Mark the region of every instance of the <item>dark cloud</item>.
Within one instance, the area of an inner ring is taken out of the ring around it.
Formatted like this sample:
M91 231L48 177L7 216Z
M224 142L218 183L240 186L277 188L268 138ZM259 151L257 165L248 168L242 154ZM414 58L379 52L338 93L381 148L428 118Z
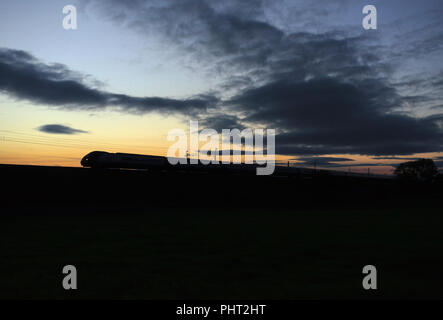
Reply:
M344 164L330 163L326 165L323 165L321 166L333 168L331 167L338 168L357 167L364 167L362 168L371 167L391 167L395 166L391 164L379 163L367 163L349 164Z
M409 59L409 58L418 59L429 58L430 53L441 52L443 48L442 44L443 38L443 23L441 16L443 9L440 3L440 7L426 12L412 16L404 17L393 23L397 30L402 28L406 30L400 34L397 34L393 42L393 47L390 51L389 54L396 58Z
M345 162L352 162L356 160L348 158L332 157L301 157L290 160L296 160L300 162L295 163L295 166L321 167L328 168L335 168L358 167L366 167L387 166L391 166L390 164L380 163L342 163Z
M211 128L221 133L223 129L236 129L243 130L245 127L236 116L227 114L220 113L216 115L211 115L203 117L199 120L199 125L206 128Z
M400 160L409 161L413 161L421 159L422 158L416 157L399 157L391 156L389 157L375 157L372 159L379 160Z
M354 160L349 158L331 157L299 157L301 158L291 159L301 161L307 164L327 164L337 162L343 162L354 161Z
M272 82L257 88L248 89L231 99L231 103L236 110L240 110L248 115L241 120L245 122L265 124L269 128L277 128L284 132L276 137L277 153L284 154L338 154L395 155L423 152L437 152L443 150L442 141L443 136L439 123L441 115L419 118L393 112L394 107L401 103L401 99L391 87L376 79L356 80L352 83L332 78L296 82L286 80Z
M215 96L207 95L201 95L187 99L181 100L157 97L137 97L121 94L116 94L96 89L87 84L82 75L71 71L65 66L58 64L44 64L28 53L23 51L0 48L0 91L14 98L26 100L39 104L49 105L67 109L86 110L97 110L109 108L122 111L142 114L150 112L156 112L165 114L174 113L192 115L206 112L206 109L217 104L218 100Z
M250 55L253 61L260 60L264 62L268 54L283 35L282 31L259 19L263 15L262 0L225 1L221 2L201 0L170 0L130 1L106 0L99 3L92 3L101 9L109 19L137 30L141 33L153 37L161 35L163 41L168 41L173 45L206 59L210 56L223 59L243 59Z
M81 133L88 133L88 131L81 130L72 128L68 126L57 124L49 124L38 127L37 129L42 132L46 133L55 134L66 134L71 135Z

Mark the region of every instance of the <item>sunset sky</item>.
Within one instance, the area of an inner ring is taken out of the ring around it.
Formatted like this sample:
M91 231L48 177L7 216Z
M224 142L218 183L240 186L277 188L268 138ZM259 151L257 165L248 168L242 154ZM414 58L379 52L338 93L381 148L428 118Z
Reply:
M0 163L79 166L81 157L93 150L161 155L165 155L171 142L166 140L167 132L175 128L187 129L189 120L199 120L202 126L216 129L271 128L276 130L276 151L278 158L299 165L348 170L389 174L397 163L422 157L432 158L443 168L443 2L439 0L382 0L378 1L354 0L331 1L309 0L139 0L65 1L5 0L0 2ZM364 30L362 8L368 4L377 6L378 30ZM73 5L77 8L78 30L65 30L62 26L64 5Z

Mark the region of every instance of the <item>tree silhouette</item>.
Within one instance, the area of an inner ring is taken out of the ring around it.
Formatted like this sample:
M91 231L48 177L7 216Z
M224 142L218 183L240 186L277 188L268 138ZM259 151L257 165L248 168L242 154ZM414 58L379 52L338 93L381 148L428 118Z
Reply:
M395 169L394 173L397 177L408 180L421 181L433 181L438 174L437 167L432 159L421 159L419 160L406 162L401 164Z

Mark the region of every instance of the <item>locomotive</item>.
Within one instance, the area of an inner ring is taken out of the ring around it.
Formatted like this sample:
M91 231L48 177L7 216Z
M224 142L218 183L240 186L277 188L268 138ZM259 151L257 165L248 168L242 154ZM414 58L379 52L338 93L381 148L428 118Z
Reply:
M82 167L101 168L112 168L135 169L160 169L168 167L170 165L166 157L158 156L144 155L121 153L112 153L101 151L93 151L88 154L82 158L81 163Z

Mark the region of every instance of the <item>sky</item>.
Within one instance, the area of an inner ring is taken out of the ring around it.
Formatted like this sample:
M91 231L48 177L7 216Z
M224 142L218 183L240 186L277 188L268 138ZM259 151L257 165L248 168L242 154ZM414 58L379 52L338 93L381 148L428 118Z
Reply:
M166 138L169 131L175 128L187 129L190 120L199 120L201 128L228 129L261 128L276 129L276 159L298 166L313 166L335 169L389 174L398 163L425 157L434 159L439 166L443 166L443 18L443 3L439 0L385 0L381 1L349 0L330 1L318 0L132 0L74 0L21 1L3 0L0 5L0 163L79 166L81 157L92 150L165 155L171 143ZM377 8L377 29L365 30L362 25L363 7L369 4ZM68 4L77 8L77 30L63 29L63 8Z

